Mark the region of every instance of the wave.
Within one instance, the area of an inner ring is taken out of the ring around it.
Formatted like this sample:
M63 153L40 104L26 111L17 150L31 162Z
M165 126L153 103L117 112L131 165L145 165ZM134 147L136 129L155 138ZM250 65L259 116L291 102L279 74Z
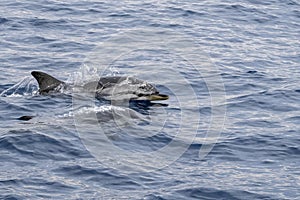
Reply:
M36 94L37 94L38 89L34 79L31 77L25 77L24 79L5 90L1 92L0 97L15 97L28 96L32 96Z

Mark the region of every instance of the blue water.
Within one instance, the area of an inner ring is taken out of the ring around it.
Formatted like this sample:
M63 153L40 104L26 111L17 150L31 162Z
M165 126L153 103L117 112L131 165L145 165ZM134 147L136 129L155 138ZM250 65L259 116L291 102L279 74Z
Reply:
M300 2L295 0L198 1L194 0L174 1L101 1L31 1L1 0L0 5L0 131L0 199L221 199L299 199L300 195L300 45ZM64 91L60 94L44 96L37 94L38 85L30 75L31 70L41 70L71 84L78 83L103 75L131 75L155 84L160 91L169 95L170 99L159 104L147 106L131 105L113 105L74 95L72 91ZM220 125L216 135L206 135L214 119ZM203 158L199 158L199 152L207 144L214 148ZM170 146L175 139L174 151L152 155L166 146ZM169 42L173 37L182 41L179 53ZM209 82L219 80L224 87L212 88ZM27 122L16 119L25 115L36 116ZM222 97L220 101L214 97L214 90ZM176 147L186 147L184 152L176 151ZM214 107L219 118L212 118ZM111 113L119 115L117 121ZM129 117L128 113L133 113L134 117ZM181 132L184 137L178 137Z

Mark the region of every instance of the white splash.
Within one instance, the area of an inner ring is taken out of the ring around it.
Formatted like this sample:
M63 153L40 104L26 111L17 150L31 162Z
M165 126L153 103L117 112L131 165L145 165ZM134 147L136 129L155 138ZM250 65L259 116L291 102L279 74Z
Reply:
M33 96L36 94L37 94L38 89L37 85L35 81L32 77L25 77L24 79L7 89L3 91L0 95L2 97L16 97L29 96Z

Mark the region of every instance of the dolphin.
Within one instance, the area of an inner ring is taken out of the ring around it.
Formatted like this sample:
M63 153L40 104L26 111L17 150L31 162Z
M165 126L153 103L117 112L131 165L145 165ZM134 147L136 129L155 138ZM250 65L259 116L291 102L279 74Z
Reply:
M150 101L167 100L170 96L163 94L159 93L155 86L142 80L140 80L134 77L126 76L109 76L105 77L101 77L99 80L86 83L82 87L85 92L94 92L97 98L109 100L121 99L126 100L135 100ZM64 82L59 80L48 74L44 72L38 71L32 71L31 74L37 81L39 85L39 89L38 91L41 95L56 92L60 92L61 90L69 88L71 86Z

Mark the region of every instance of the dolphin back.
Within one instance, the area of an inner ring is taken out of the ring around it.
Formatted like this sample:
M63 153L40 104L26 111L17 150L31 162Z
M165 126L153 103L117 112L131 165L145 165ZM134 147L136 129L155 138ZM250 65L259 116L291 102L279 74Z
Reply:
M65 83L55 78L50 75L40 71L32 71L31 73L32 75L37 81L39 85L39 91L41 94L48 93L52 91L54 91L60 86L65 86Z

